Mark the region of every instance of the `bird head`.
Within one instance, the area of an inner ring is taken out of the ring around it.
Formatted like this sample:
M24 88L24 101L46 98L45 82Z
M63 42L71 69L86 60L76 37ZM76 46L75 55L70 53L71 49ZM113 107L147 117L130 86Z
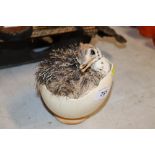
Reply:
M86 44L80 43L80 49L78 55L78 60L80 64L80 68L82 72L84 72L96 62L102 57L101 51L97 48L90 44Z

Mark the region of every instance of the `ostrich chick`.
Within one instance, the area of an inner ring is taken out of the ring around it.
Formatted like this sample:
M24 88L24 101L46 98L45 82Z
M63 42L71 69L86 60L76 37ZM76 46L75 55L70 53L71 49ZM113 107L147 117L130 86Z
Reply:
M110 68L110 65L102 55L100 50L97 48L89 44L82 44L81 42L80 46L77 46L66 49L60 49L53 51L52 50L48 59L46 59L39 64L39 68L37 72L36 71L36 76L37 86L42 85L46 85L47 89L53 94L59 96L63 96L76 99L84 95L93 88L98 86L100 81L101 81L108 72Z

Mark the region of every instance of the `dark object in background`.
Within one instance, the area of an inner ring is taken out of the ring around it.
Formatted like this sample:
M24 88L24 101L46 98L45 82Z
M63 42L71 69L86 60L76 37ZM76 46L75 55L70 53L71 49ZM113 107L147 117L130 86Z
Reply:
M108 26L99 26L97 27L98 31L98 35L102 37L106 36L113 37L120 43L126 43L127 42L125 38L122 36L116 33L114 29L113 29Z
M111 38L115 37L118 42L123 43L127 41L121 36L117 34L114 30L107 26L96 27L94 26L32 26L21 26L19 27L0 27L0 68L1 68L29 63L39 61L43 59L48 55L49 51L50 48L55 49L62 47L67 48L67 46L65 45L77 43L78 44L81 42L85 43L89 43L92 37L98 34L103 37L106 36L110 36Z
M0 39L6 41L17 41L24 40L28 38L30 38L30 37L32 33L32 26L19 26L17 27L0 27Z
M55 27L49 26L32 26L25 27L20 26L22 27L0 27L0 40L1 38L0 47L0 68L8 67L13 66L39 61L43 59L48 55L49 51L50 48L55 49L63 46L64 48L66 44L71 44L75 43L84 42L86 43L90 42L91 36L92 35L96 33L96 29L93 25L93 27L88 27L88 26L80 28L81 27L76 27L70 26L72 27L54 26Z

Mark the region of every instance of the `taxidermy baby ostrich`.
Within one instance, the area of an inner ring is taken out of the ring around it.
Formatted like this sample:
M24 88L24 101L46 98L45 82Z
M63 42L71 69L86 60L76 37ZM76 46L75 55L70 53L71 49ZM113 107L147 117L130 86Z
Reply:
M85 94L93 88L98 86L101 79L108 73L110 69L110 65L108 61L102 56L101 51L97 48L89 44L86 44L80 43L80 46L72 46L67 49L60 49L52 51L48 59L46 59L39 64L39 68L36 74L37 88L39 88L38 86L42 85L46 85L47 89L53 94L59 96L65 96L67 97L76 99Z

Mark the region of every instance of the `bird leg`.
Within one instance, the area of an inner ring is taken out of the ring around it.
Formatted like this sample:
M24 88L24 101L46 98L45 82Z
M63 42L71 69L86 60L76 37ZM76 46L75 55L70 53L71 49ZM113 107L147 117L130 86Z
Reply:
M82 72L84 72L94 63L93 59L94 61L94 58L92 58L86 63L88 64L84 64L80 65L80 68Z

